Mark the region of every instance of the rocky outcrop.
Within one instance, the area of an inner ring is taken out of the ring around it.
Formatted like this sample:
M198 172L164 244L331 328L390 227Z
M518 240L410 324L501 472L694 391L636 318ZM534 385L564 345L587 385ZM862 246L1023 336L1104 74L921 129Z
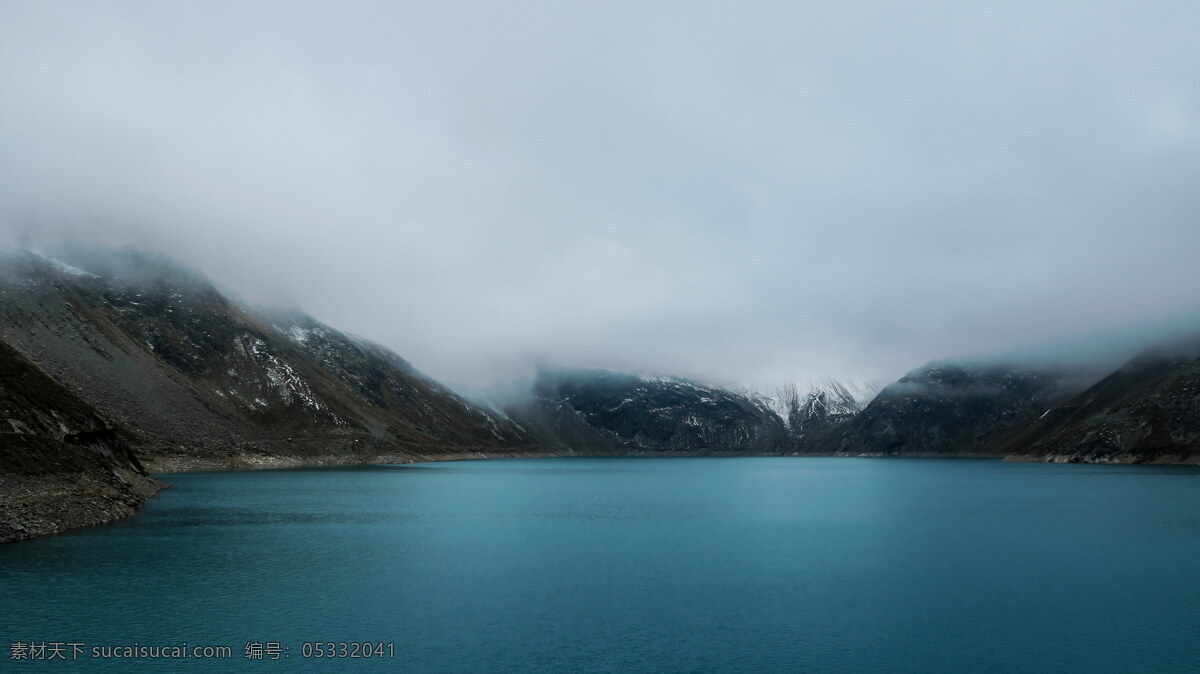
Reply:
M92 408L7 345L0 343L0 480L0 542L12 541L117 519L133 513L146 499L164 486L148 476L119 430L113 427Z

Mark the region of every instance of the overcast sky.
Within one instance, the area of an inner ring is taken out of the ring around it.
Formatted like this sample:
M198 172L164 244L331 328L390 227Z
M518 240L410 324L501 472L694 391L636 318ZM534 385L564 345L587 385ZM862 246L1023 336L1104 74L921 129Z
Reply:
M541 2L0 2L0 233L5 241L41 245L65 238L156 248L197 267L253 299L297 305L323 321L386 344L435 377L466 390L527 372L536 363L639 369L749 385L828 376L888 381L932 358L992 351L1192 310L1200 305L1200 4L1193 2Z

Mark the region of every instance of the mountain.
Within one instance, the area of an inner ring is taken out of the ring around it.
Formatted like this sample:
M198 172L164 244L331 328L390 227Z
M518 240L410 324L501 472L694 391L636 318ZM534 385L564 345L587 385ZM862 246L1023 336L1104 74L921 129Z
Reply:
M0 542L126 516L161 487L146 471L497 456L605 454L817 454L907 456L1006 456L1029 460L1105 462L1200 462L1200 340L1150 349L1102 379L1075 370L1017 364L936 362L913 371L871 397L872 389L829 381L804 392L790 385L764 396L679 378L589 370L540 370L526 392L495 409L464 400L385 347L339 331L298 311L249 309L203 277L162 257L133 251L67 251L55 259L21 251L0 253Z
M127 516L163 486L149 477L119 431L82 400L7 345L0 342L0 466L0 542L16 540Z
M858 455L1002 455L999 444L1008 436L1033 421L1049 407L1060 403L1079 388L1077 374L1067 370L1035 369L1012 365L969 365L948 363L931 364L912 372L885 388L859 413L842 424L818 430L802 439L799 452Z
M781 418L758 399L725 389L675 377L650 376L594 370L543 370L538 373L528 400L508 406L507 413L530 429L546 445L557 449L589 453L766 453L783 451L788 445L788 432Z
M874 387L868 384L839 382L834 380L826 380L803 391L796 385L791 383L780 386L769 392L757 392L752 394L783 419L791 434L798 440L808 433L846 422L858 415L876 394Z
M533 450L533 437L511 421L471 403L428 378L387 348L342 333L298 312L252 312L216 289L208 280L162 257L133 251L67 253L60 261L24 252L6 253L0 263L0 339L57 379L125 433L136 452L157 469L210 465L275 465L291 461L337 460L390 454L400 458L480 453L519 453Z
M934 363L914 371L882 390L861 412L838 425L818 429L799 438L797 453L902 456L991 456L1038 461L1142 463L1147 462L1200 463L1200 339L1154 346L1102 378L1079 369L992 364Z
M1142 463L1149 462L1200 463L1200 341L1192 344L1160 346L1147 350L1075 397L1050 409L1002 447L1005 452L1022 459L1049 461Z

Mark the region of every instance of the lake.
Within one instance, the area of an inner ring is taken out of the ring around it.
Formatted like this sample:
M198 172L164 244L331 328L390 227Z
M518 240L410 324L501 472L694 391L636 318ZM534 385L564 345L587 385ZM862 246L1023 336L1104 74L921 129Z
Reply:
M294 671L309 668L390 671L1195 671L1200 668L1200 471L1195 468L1029 464L980 460L809 458L626 458L618 459L511 459L327 469L165 475L172 486L130 520L0 548L0 637L9 651L14 643L82 644L81 664L111 671ZM94 658L93 649L135 645L227 646L228 660ZM370 643L371 658L342 658L342 642ZM30 670L61 671L51 663L35 662Z

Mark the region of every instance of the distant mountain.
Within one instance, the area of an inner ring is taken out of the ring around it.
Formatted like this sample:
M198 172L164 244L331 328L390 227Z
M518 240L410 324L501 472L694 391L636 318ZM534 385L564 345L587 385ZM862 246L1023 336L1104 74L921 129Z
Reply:
M1047 369L1032 369L1009 365L969 365L937 362L912 372L884 389L859 413L845 423L814 432L802 440L799 451L816 453L884 455L992 455L1001 453L998 443L1034 420L1049 407L1060 403L1079 389L1078 376L1072 372Z
M219 464L273 462L290 457L394 455L423 456L481 452L523 452L532 448L533 439L516 424L467 401L416 371L409 363L385 348L341 333L303 314L249 311L220 292L206 279L161 257L130 251L90 252L58 261L25 252L7 253L0 262L0 339L48 372L125 432L140 455L159 465L179 465L194 461Z
M18 519L0 517L0 539L126 514L157 487L142 467L157 471L193 468L540 454L816 454L914 456L1004 456L1051 461L1200 462L1200 344L1149 351L1102 379L1061 368L939 362L917 369L875 394L871 388L830 381L807 390L787 385L767 394L737 391L685 379L589 370L542 370L525 393L494 409L470 402L422 374L395 352L335 329L300 312L246 308L200 275L158 256L129 251L67 251L56 259L25 252L0 253L0 503ZM79 495L63 503L88 503L75 510L42 497L55 491Z
M797 453L900 456L996 456L1038 461L1139 463L1144 462L1200 463L1200 340L1153 347L1103 378L1077 369L991 364L936 363L918 369L883 389L861 412L838 425L819 428L798 439Z
M1005 453L1029 460L1138 463L1147 462L1200 463L1200 344L1200 340L1191 344L1162 346L1149 349L1078 395L1046 411L1019 434L1007 440L1000 448Z
M907 456L1001 456L1048 461L1200 463L1200 340L1149 350L1102 379L1062 368L940 362L921 367L875 394L872 388L829 381L805 391L787 385L767 394L733 390L680 378L587 370L540 370L525 394L493 409L467 401L380 345L343 333L300 312L250 309L223 293L205 278L158 256L129 251L70 251L56 259L25 252L0 252L0 542L127 516L163 485L148 477L146 467L156 470L491 456L609 454L817 454Z
M875 387L862 383L850 383L828 380L811 386L805 390L791 383L779 386L769 392L756 392L751 395L764 403L783 419L791 434L798 440L806 434L831 426L843 423L857 416L876 395Z
M641 375L593 370L545 370L538 373L528 400L508 406L509 416L525 425L548 446L588 453L762 453L783 451L790 441L783 421L764 403L751 397L722 388L679 378Z

